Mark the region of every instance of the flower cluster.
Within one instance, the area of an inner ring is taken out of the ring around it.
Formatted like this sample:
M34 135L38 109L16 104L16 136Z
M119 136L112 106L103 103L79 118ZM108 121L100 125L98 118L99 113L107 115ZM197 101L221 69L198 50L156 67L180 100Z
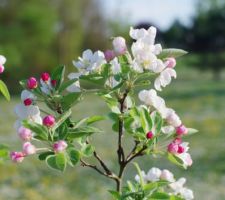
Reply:
M141 171L141 177L138 175L135 176L135 179L139 184L141 180L140 180L142 177L144 184L152 183L160 181L167 181L168 184L166 186L168 187L164 189L166 190L170 190L167 192L171 195L177 195L183 199L186 200L190 200L194 199L193 191L183 186L186 182L186 179L182 177L177 180L174 177L173 173L166 169L161 170L161 169L154 167L153 167L148 171L147 175L144 171Z
M166 105L164 99L157 95L157 92L153 89L149 89L151 90L143 90L139 92L139 99L147 106L154 109L152 112L158 112L165 121L166 125L166 126L162 127L162 132L166 134L173 134L175 137L172 142L168 145L168 152L175 155L183 161L183 165L185 168L188 166L192 165L192 160L190 155L188 152L189 147L187 142L182 142L181 136L188 134L188 128L186 128L184 124L183 126L181 119L180 118L173 109L166 107Z
M25 83L25 89L21 93L21 103L16 105L14 111L18 118L14 125L19 137L23 143L22 151L18 152L12 151L10 155L13 162L19 163L23 161L24 157L35 154L39 151L47 150L51 151L51 148L55 152L59 153L64 151L67 147L67 143L62 140L56 142L49 148L38 148L30 142L39 141L35 137L36 133L32 132L32 128L30 129L23 126L23 122L25 121L39 125L42 125L50 129L50 128L54 126L55 122L55 117L51 115L48 115L42 118L40 109L37 103L43 96L48 96L54 92L54 88L56 85L56 80L51 80L50 74L46 73L41 74L40 82L38 82L36 78L30 77ZM39 95L39 99L35 94Z
M188 152L189 144L183 141L183 136L192 134L197 131L186 127L175 111L167 106L164 100L156 93L171 83L172 78L176 78L175 66L177 57L184 55L185 51L177 49L163 49L160 44L155 44L156 28L151 26L148 30L130 28L130 36L133 40L131 50L123 37L114 37L112 41L112 48L105 51L93 51L89 49L84 51L82 56L72 62L76 71L68 74L69 80L65 80L65 67L61 66L55 69L53 73L43 73L38 81L34 76L20 82L24 89L21 94L21 103L16 105L15 112L18 118L15 127L23 143L22 152L11 152L11 159L15 162L22 162L24 158L29 155L38 154L39 160L45 160L47 165L53 169L64 171L68 163L73 168L77 163L95 170L100 174L117 182L117 200L123 199L122 182L124 170L129 163L137 157L147 155L166 155L170 161L185 168L192 165L192 159ZM102 131L91 124L108 118L112 121L112 130L118 133L116 153L118 157L119 174L110 169L91 143L91 136ZM164 180L169 182L169 187L174 190L171 194L174 199L193 199L192 192L183 186L184 179L175 180L172 174L167 170L152 168L147 174L141 173L145 184L153 183ZM106 116L101 115L90 116L77 120L72 119L72 109L82 98L86 93L93 93L101 98L108 106L109 110ZM124 137L125 133L135 144L131 150L125 150ZM142 199L145 192L141 193L138 192L130 199L137 199L135 195ZM93 160L88 161L89 156L93 158L100 166L92 164ZM141 104L137 104L135 96L137 91ZM160 199L160 193L154 193L153 199ZM147 188L158 187L158 183ZM133 186L128 189L132 194ZM151 82L155 82L150 90ZM136 179L141 179L140 175ZM163 195L168 197L168 193Z

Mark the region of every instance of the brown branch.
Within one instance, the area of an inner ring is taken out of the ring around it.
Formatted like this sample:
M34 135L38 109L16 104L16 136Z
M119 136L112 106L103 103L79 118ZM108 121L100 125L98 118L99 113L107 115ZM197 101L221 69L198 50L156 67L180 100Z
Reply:
M144 145L139 151L135 153L136 149L135 147L135 150L132 152L134 153L132 153L128 156L127 157L126 162L127 164L132 160L137 157L140 156L145 155L143 153L147 148L148 147Z
M123 151L122 143L123 129L124 123L122 118L120 118L119 121L119 128L118 143L118 151L117 149L118 156L118 160L121 165L124 162L125 158L124 149ZM122 98L117 101L120 103L120 111L122 115L124 112L124 103L127 96L129 92L129 90L126 90L125 93L124 93Z
M84 167L89 167L93 169L99 173L100 174L104 176L112 179L117 181L118 179L118 177L116 175L112 174L108 174L102 171L95 165L90 164L81 159L80 158L81 165Z
M113 174L111 170L109 170L109 169L104 162L97 153L95 150L93 153L95 158L97 159L102 167L108 175L112 175Z
M95 150L93 153L94 156L98 161L108 176L109 175L113 175L113 173L107 166L103 160L98 154ZM89 144L89 141L86 141L86 144Z

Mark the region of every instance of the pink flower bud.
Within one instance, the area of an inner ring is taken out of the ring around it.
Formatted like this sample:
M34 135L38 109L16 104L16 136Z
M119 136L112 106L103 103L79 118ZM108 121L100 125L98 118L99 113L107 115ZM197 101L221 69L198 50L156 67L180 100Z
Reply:
M24 105L26 106L30 106L32 103L33 102L31 98L28 98L24 100Z
M26 155L31 155L36 153L36 147L29 142L25 142L23 145L23 153Z
M0 65L0 74L4 72L4 66L2 65Z
M49 115L45 117L44 116L43 123L44 125L48 127L52 127L55 123L55 119L54 116L50 115Z
M176 59L172 57L168 58L167 57L166 66L169 68L174 68L176 65Z
M18 129L18 134L21 139L21 140L26 141L30 141L32 138L32 134L31 130L26 128L22 126Z
M178 151L178 145L172 142L172 144L171 142L168 146L168 152L172 153L173 154L177 153Z
M152 139L154 136L154 135L152 131L149 131L146 135L147 140L148 139Z
M179 138L175 138L173 141L173 143L178 144L178 145L182 143L182 139L178 137Z
M59 153L64 151L67 147L68 146L66 142L64 140L60 140L58 141L53 144L53 148L55 152L55 153Z
M126 50L127 50L126 43L125 39L122 37L115 37L113 40L112 44L113 44L114 51L116 54L117 55L121 55L125 54Z
M33 89L37 88L38 84L37 80L35 79L37 78L32 77L30 78L29 78L27 82L27 86L29 89Z
M42 73L41 76L42 81L46 82L50 79L50 75L49 74L45 72L46 73Z
M116 56L114 51L112 50L107 50L104 52L105 58L107 61L108 62L109 62L115 58L115 56Z
M183 125L181 125L177 127L176 130L177 135L181 135L186 134L188 133L188 129Z
M57 82L56 80L51 80L51 84L54 88L56 86Z
M11 152L10 155L11 160L16 163L21 163L23 161L24 157L25 156L23 152Z
M185 150L183 146L179 145L178 144L178 149L177 153L182 154Z

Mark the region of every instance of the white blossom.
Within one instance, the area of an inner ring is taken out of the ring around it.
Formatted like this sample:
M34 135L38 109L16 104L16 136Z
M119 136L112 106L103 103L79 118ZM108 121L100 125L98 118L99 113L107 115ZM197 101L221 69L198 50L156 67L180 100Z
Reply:
M160 169L155 167L151 168L148 172L146 177L147 181L154 182L161 180L160 179L161 173L162 173Z
M88 50L84 51L81 58L80 56L78 59L78 61L73 61L73 64L79 71L80 72L84 74L95 71L99 71L100 70L102 65L106 63L107 63L105 59L104 53L100 51L97 51L93 53L89 48Z
M4 65L6 61L6 60L5 56L1 55L0 56L0 65Z
M30 99L35 100L36 98L36 96L34 94L27 90L23 90L21 93L21 100L24 101L24 100L29 98Z
M38 106L30 105L31 106L26 106L23 104L17 104L15 107L14 111L18 118L18 119L14 125L16 129L17 131L21 126L21 122L25 119L41 124L42 124L42 119L40 115L40 111Z
M189 146L189 143L188 142L184 142L180 144L184 149L184 152L179 154L178 153L175 155L183 161L183 167L186 168L189 166L191 166L193 162L191 156L188 152L189 148L188 144Z
M156 90L160 91L162 90L161 87L165 87L170 84L170 83L172 79L172 77L176 78L176 72L175 70L170 68L167 68L161 72L159 76L155 79L154 83L154 87L155 85Z
M175 181L174 176L169 170L165 169L163 170L162 171L160 177L160 179L165 180L170 182L174 182Z
M141 175L143 179L144 183L147 183L147 177L145 172L143 171L141 171ZM140 176L138 174L135 176L135 180L139 183L140 183Z

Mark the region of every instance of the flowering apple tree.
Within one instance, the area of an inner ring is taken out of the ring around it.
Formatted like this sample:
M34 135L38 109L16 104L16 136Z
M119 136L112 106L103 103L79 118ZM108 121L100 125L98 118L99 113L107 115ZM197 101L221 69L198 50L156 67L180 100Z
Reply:
M164 100L156 93L167 86L176 75L175 66L177 57L184 55L185 51L177 49L162 49L161 44L155 44L156 30L153 26L147 30L130 28L130 35L133 41L130 51L127 46L125 39L121 37L115 37L112 42L113 49L104 52L99 51L93 52L89 50L84 51L81 57L72 63L75 67L74 71L68 75L69 80L64 80L65 67L61 66L52 73L42 73L39 81L34 76L20 82L24 89L21 94L21 103L15 106L15 112L18 118L15 125L19 137L23 143L21 151L11 152L10 156L13 162L20 163L29 156L37 154L40 161L45 161L48 166L53 169L64 171L68 165L73 167L79 163L82 166L87 167L116 182L116 190L110 191L114 198L118 200L147 199L193 200L193 192L182 185L186 182L184 178L176 180L170 171L153 168L146 174L135 163L138 173L134 181L130 181L126 184L123 183L123 175L128 164L136 158L145 155L166 155L170 161L184 168L192 165L192 159L188 152L189 144L183 141L183 137L195 133L195 129L187 128L182 122L180 118L172 108L168 108ZM109 168L107 161L103 160L92 143L90 138L102 131L94 126L95 121L110 119L112 123L112 130L117 133L117 148L115 152L117 154L119 171L117 172ZM109 112L104 115L97 115L75 120L72 117L72 108L88 93L93 93L100 97L109 108ZM133 148L125 150L123 141L125 135L133 140ZM90 157L95 159L97 163L92 164ZM139 100L135 98L137 93Z

